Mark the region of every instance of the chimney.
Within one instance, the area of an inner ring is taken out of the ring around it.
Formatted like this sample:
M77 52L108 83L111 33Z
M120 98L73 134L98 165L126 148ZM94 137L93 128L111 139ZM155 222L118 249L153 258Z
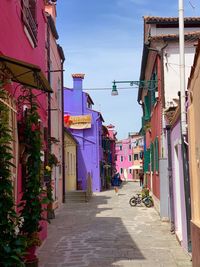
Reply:
M81 90L82 92L82 81L84 78L85 74L72 74L73 82L73 89L77 90Z

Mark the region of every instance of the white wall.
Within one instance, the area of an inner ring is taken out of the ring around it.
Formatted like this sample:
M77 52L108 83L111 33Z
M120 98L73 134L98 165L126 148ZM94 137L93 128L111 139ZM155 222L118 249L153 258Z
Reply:
M179 29L178 27L176 28L156 28L156 25L152 25L151 28L151 36L159 35L170 34L177 34L179 33ZM195 27L197 28L185 28L184 32L185 31L186 32L190 32L199 31L200 29L199 27Z
M170 102L172 102L174 98L178 98L177 92L180 91L179 60L179 48L178 44L173 43L175 44L168 44L168 45L164 51L164 81L165 99L166 107L170 106ZM189 77L194 58L195 48L192 44L187 44L187 42L186 41L187 46L185 48L185 75L186 89L187 87L188 77Z

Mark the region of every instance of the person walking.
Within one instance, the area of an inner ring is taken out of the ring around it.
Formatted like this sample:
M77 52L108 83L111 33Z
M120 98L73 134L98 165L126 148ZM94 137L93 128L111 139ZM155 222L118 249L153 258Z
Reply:
M140 186L143 187L144 178L144 174L142 173L139 174Z
M116 172L113 177L112 180L112 185L114 188L116 196L117 194L118 196L119 188L119 187L121 184L120 174L117 172Z

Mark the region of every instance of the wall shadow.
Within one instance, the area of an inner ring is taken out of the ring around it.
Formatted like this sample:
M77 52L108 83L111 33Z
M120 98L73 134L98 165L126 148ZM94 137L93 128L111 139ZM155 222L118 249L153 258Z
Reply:
M129 233L122 220L116 213L116 203L111 202L109 197L97 195L93 197L89 203L67 203L56 213L56 218L49 227L48 232L48 237L43 246L39 249L38 254L40 262L39 267L49 266L60 267L82 266L95 267L105 267L122 266L119 261L144 260L145 258Z

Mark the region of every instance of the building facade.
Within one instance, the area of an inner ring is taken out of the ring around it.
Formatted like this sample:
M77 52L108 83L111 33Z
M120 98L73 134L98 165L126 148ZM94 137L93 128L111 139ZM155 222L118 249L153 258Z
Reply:
M133 165L132 161L133 161L132 157L133 157L132 153L131 138L127 138L116 142L116 166L117 172L119 172L121 179L125 181L132 181L133 179L133 170L129 168Z
M66 169L65 174L65 192L73 191L77 190L77 148L78 144L76 140L67 128L65 128L64 139L65 137L65 144L64 142L65 148L65 165Z
M174 205L173 201L170 199L171 195L172 176L168 168L169 160L168 154L169 140L167 136L167 122L165 118L165 110L178 105L176 101L180 89L179 76L174 73L179 73L179 67L177 63L179 59L178 33L179 29L178 24L178 18L144 17L144 45L142 62L140 80L150 81L146 85L142 85L139 89L138 100L143 106L143 123L144 145L145 149L144 154L144 168L147 179L147 184L153 194L155 205L160 214L162 220L171 220L171 216ZM185 63L188 68L186 68L186 80L189 75L190 67L192 65L195 49L194 44L199 36L198 30L200 26L199 22L199 18L185 18ZM191 250L189 227L190 215L189 198L187 191L180 191L183 196L178 200L185 199L187 228L186 232L188 245L184 248ZM180 179L180 184L185 183L186 179L186 170L183 164L179 161L180 168L185 172L183 176L179 173L175 172L179 177L174 179ZM181 161L187 163L187 158ZM184 188L190 188L189 185ZM185 198L186 194L188 199Z
M98 192L102 189L100 173L100 163L103 159L102 142L101 138L102 134L102 125L103 119L100 113L96 111L92 110L92 100L87 93L83 92L82 83L84 76L83 74L72 74L74 84L73 89L65 88L64 95L64 104L65 122L65 126L68 127L71 133L78 143L77 159L78 169L77 173L78 177L78 184L77 189L87 190L87 181L91 176L92 182L92 192Z
M200 80L199 76L200 68L200 44L198 41L198 44L195 55L193 66L190 75L188 84L189 96L188 100L189 102L188 113L187 111L188 117L188 130L189 136L188 134L189 152L190 179L191 203L191 228L192 250L192 259L193 267L197 267L200 266L200 253L199 255L200 247L200 189L199 191L200 185L200 179L199 181L200 173L200 164L199 166L200 152L199 154L200 146L199 131L200 131L198 122L199 118L200 97L199 86Z
M132 170L132 177L134 181L138 181L140 173L143 173L143 153L144 147L143 136L142 136L138 133L129 133L129 137L131 138L132 156L132 166L128 168L130 169L128 170Z
M115 159L116 159L115 149L116 135L117 134L114 130L115 127L114 126L110 124L111 125L105 126L103 124L102 131L102 140L103 156L103 160L101 163L101 171L102 185L103 189L109 189L111 184L111 179L114 174L116 167Z
M48 80L52 89L53 89L53 93L48 95L48 132L49 140L48 144L49 150L49 154L57 159L57 163L52 166L51 181L50 181L52 190L53 200L54 198L53 208L56 208L62 203L63 199L63 148L64 144L63 139L63 100L62 102L63 94L63 76L62 65L65 59L64 54L62 49L57 43L59 37L56 28L56 5L51 2L47 2L45 6L45 12L47 20L46 29L46 52L48 75Z
M7 92L10 103L9 107L13 114L13 132L15 143L13 148L14 159L16 167L13 171L13 175L15 188L15 199L18 204L24 194L24 188L27 170L26 165L27 155L24 140L24 130L27 126L23 124L27 118L27 110L30 110L31 105L31 101L25 101L25 94L33 96L38 106L37 111L40 119L37 123L42 135L42 149L41 153L45 156L47 149L47 139L44 131L48 128L47 121L48 116L47 111L47 93L52 92L46 76L47 71L45 50L46 38L45 40L46 32L45 1L40 0L36 2L30 0L28 1L23 1L9 2L1 1L0 6L0 25L2 25L0 34L1 42L0 46L1 76L12 81L5 87ZM43 240L47 235L47 222L41 221L42 230L39 235ZM45 157L41 157L43 168L45 163Z

